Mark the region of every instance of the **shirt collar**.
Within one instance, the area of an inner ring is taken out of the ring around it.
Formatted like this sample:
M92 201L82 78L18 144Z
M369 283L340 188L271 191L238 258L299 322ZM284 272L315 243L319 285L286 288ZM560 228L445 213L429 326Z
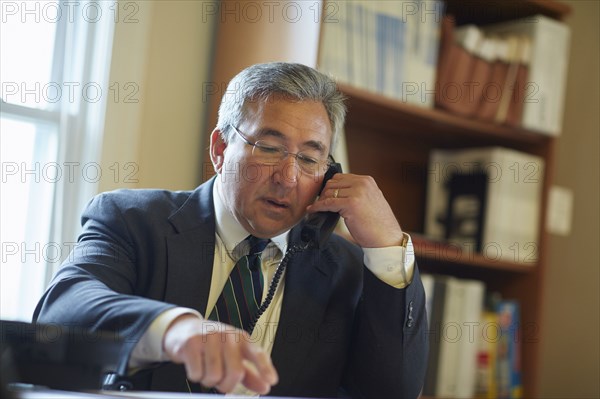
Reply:
M220 178L217 174L213 188L213 201L215 210L216 224L216 232L221 239L228 253L232 253L238 244L244 240L250 234L236 221L231 213L225 206L222 192L223 188ZM288 230L283 233L270 239L284 255L287 248L288 237L291 230Z

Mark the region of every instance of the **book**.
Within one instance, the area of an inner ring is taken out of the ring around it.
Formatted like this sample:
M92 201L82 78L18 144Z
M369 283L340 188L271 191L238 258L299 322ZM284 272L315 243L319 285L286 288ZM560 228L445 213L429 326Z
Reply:
M556 136L561 132L563 114L569 51L570 31L568 26L563 23L542 15L536 15L532 17L490 25L482 28L487 34L524 36L529 39L530 47L530 54L527 82L524 88L523 105L523 112L520 124L525 128Z
M345 32L348 41L350 50L349 54L351 57L345 62L350 62L349 68L352 72L350 79L350 83L357 87L367 89L368 85L367 64L365 60L367 52L367 34L366 29L367 11L361 2L346 2L347 16L347 21L345 25L347 29Z
M436 77L438 69L438 61L441 36L441 27L444 11L444 2L427 0L421 0L417 2L419 13L414 13L413 19L416 19L409 26L414 28L416 25L416 30L413 49L414 56L408 58L409 62L414 63L414 67L409 69L409 78L411 82L420 95L410 102L430 108L433 108L435 103L435 89ZM405 91L405 96L409 98L408 87Z
M507 41L498 37L492 37L489 39L492 43L493 51L493 57L491 65L490 79L482 93L481 100L476 115L477 118L485 121L494 121L500 104L504 89L510 62L509 57L509 47Z
M514 87L512 91L512 97L508 109L506 117L506 124L515 127L520 126L522 121L524 104L525 102L525 90L529 73L529 67L531 56L531 48L530 39L526 36L522 36L518 38L516 61L516 74L514 82Z
M436 105L441 106L444 105L440 103L444 100L440 97L451 80L451 61L457 57L456 52L460 49L455 44L454 32L455 26L455 18L451 15L444 15L440 26L439 53L437 67L436 95L435 98Z
M507 49L506 60L508 64L508 68L504 84L502 88L502 92L498 109L494 118L495 122L500 123L506 123L510 106L513 99L513 93L515 89L519 67L519 41L518 37L511 35L505 39L507 44Z
M519 303L513 300L503 300L498 303L497 310L499 325L501 333L497 348L497 360L496 365L497 371L497 390L499 399L518 399L522 398L520 354L519 318L520 316Z
M320 70L332 76L336 81L344 83L350 83L352 72L349 70L353 63L347 61L347 57L351 57L352 53L347 38L348 22L346 2L340 2L336 4L337 18L324 18L321 25L318 64Z
M427 199L425 219L425 235L435 240L447 240L448 235L449 193L448 181L457 173L469 175L484 171L487 175L486 200L481 231L481 245L478 251L471 238L463 239L456 237L452 244L460 246L465 254L477 252L490 260L500 260L532 265L538 260L538 240L541 214L541 199L544 174L544 162L541 157L501 147L485 147L459 150L433 150L430 157L427 190Z
M441 79L438 86L438 92L436 95L436 105L451 112L464 116L468 116L472 114L472 104L475 100L470 98L468 94L470 84L472 81L477 57L476 52L483 37L482 32L474 25L466 25L454 30L452 34L455 43L445 44L444 49L449 52L443 56L444 63L441 68L445 68L445 71L440 71Z
M485 290L485 286L483 282L476 280L462 280L459 282L463 285L464 293L461 321L463 333L460 343L458 363L456 366L457 371L456 384L456 388L453 397L459 399L470 399L474 397L476 389L477 364L479 344L478 336L482 335L480 323L483 306Z
M458 379L458 367L460 363L462 332L462 311L465 301L465 287L457 278L448 278L444 281L446 285L439 346L438 369L435 392L435 397L455 397L457 391Z
M486 37L482 37L474 51L473 56L474 60L471 75L468 81L463 83L464 87L462 98L463 114L466 116L474 116L476 113L482 100L484 91L488 85L491 78L492 64L494 57L494 42Z
M409 54L407 46L408 42L407 36L409 27L408 20L402 14L401 8L397 7L397 3L392 3L388 2L379 4L376 14L376 26L377 78L377 92L392 98L402 98L402 84L407 74L408 65L407 58Z
M431 296L431 313L429 327L429 347L427 368L423 390L423 395L434 397L436 393L436 388L438 377L438 368L442 338L444 310L445 306L447 281L450 277L437 275L433 277L433 291Z
M487 309L481 315L481 333L477 336L478 340L478 348L477 357L475 398L480 399L497 399L497 384L496 380L497 370L496 366L497 358L497 350L498 342L501 337L498 315L495 311Z

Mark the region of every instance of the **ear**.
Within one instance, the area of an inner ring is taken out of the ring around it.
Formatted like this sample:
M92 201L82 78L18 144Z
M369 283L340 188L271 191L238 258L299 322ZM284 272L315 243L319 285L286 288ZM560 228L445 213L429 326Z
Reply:
M216 128L212 132L210 138L210 156L215 172L219 173L223 165L224 161L224 152L227 146L223 138L222 132Z

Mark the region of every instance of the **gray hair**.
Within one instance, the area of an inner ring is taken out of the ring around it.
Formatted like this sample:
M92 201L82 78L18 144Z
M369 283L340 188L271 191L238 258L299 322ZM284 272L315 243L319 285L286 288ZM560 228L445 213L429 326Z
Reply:
M229 125L238 126L246 116L246 104L250 101L267 101L275 94L283 95L287 99L295 101L320 101L324 106L328 115L332 131L330 153L332 153L344 124L346 109L344 102L344 95L338 90L337 85L332 79L310 67L301 64L293 63L273 62L275 63L258 64L248 67L242 71L231 80L223 97L219 109L217 127L223 133L225 142L229 142L234 134Z

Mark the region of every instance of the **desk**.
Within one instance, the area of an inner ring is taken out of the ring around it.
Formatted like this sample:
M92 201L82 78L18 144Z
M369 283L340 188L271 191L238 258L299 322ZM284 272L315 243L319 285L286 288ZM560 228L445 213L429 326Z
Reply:
M230 398L251 398L247 396L231 395L196 394L171 392L135 391L101 391L79 392L44 389L32 389L30 390L22 390L14 393L16 399L201 399ZM287 399L283 398L272 397L272 399Z

